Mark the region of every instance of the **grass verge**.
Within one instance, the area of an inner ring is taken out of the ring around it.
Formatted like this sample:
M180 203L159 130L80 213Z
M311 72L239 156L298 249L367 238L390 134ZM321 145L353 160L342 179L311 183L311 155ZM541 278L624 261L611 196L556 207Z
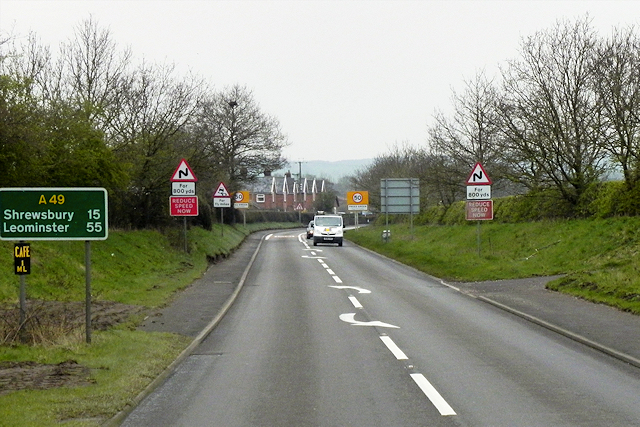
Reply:
M138 319L132 318L128 323L103 331L94 331L91 345L84 343L84 333L80 332L73 336L61 336L46 345L0 345L0 362L34 362L40 364L56 364L71 360L89 369L85 383L77 386L3 392L0 381L0 426L50 426L62 424L69 426L96 426L102 424L126 406L183 351L192 339L175 334L152 333L135 330ZM108 240L92 242L92 287L94 300L107 300L151 308L166 305L177 291L187 286L204 273L210 260L228 255L252 232L264 229L289 228L294 224L273 224L215 227L211 232L196 227L189 230L187 238L189 253L184 252L184 242L177 231L175 235L146 230L130 232L110 231ZM84 242L39 242L32 243L32 274L27 277L27 299L63 301L84 301ZM17 305L19 278L13 275L12 242L0 242L0 268L7 273L0 277L0 303Z
M475 281L509 279L553 275L566 275L548 284L549 288L577 296L595 302L607 304L640 315L640 217L593 220L550 221L510 224L483 222L478 230L477 223L455 226L416 226L412 231L408 225L372 226L346 233L349 240L435 276L454 281ZM381 235L384 228L390 229L392 234L390 241L383 243Z

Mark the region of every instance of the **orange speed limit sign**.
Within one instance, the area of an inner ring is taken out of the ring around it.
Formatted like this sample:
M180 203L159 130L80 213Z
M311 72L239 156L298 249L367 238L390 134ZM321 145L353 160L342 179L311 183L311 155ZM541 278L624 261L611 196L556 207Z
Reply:
M239 191L235 193L234 198L234 207L237 209L247 209L249 206L250 195L249 191Z
M351 191L347 193L347 204L349 210L367 210L369 201L368 198L368 191Z

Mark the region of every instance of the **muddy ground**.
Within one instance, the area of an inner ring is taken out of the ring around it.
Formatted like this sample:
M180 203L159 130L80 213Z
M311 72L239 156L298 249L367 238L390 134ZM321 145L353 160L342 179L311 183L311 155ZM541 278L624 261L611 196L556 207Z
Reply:
M85 336L85 306L83 302L29 301L26 308L26 328L20 328L20 307L0 307L0 345L11 345L23 342L28 344L47 345L69 336L75 336L82 341ZM72 360L68 360L61 363L52 365L33 362L0 362L0 395L23 389L46 389L55 387L87 385L92 383L90 369ZM104 330L126 321L133 315L144 311L143 307L96 300L91 306L92 320L92 330Z

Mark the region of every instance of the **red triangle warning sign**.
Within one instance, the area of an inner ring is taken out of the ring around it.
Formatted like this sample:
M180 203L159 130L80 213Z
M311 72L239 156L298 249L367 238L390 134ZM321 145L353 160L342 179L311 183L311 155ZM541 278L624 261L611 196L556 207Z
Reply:
M188 164L185 159L182 159L180 163L174 172L170 181L173 182L196 182L197 180L192 170Z
M467 185L491 185L492 181L491 180L484 169L480 163L476 163L473 169L466 182Z
M220 182L216 190L213 194L214 199L215 198L229 198L231 197L224 183Z

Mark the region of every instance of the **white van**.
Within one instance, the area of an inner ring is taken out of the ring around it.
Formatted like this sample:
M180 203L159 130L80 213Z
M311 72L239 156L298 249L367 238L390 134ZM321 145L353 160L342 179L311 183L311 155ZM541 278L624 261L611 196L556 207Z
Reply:
M316 215L314 219L313 243L315 247L320 243L336 243L341 247L343 244L343 220L341 215Z

